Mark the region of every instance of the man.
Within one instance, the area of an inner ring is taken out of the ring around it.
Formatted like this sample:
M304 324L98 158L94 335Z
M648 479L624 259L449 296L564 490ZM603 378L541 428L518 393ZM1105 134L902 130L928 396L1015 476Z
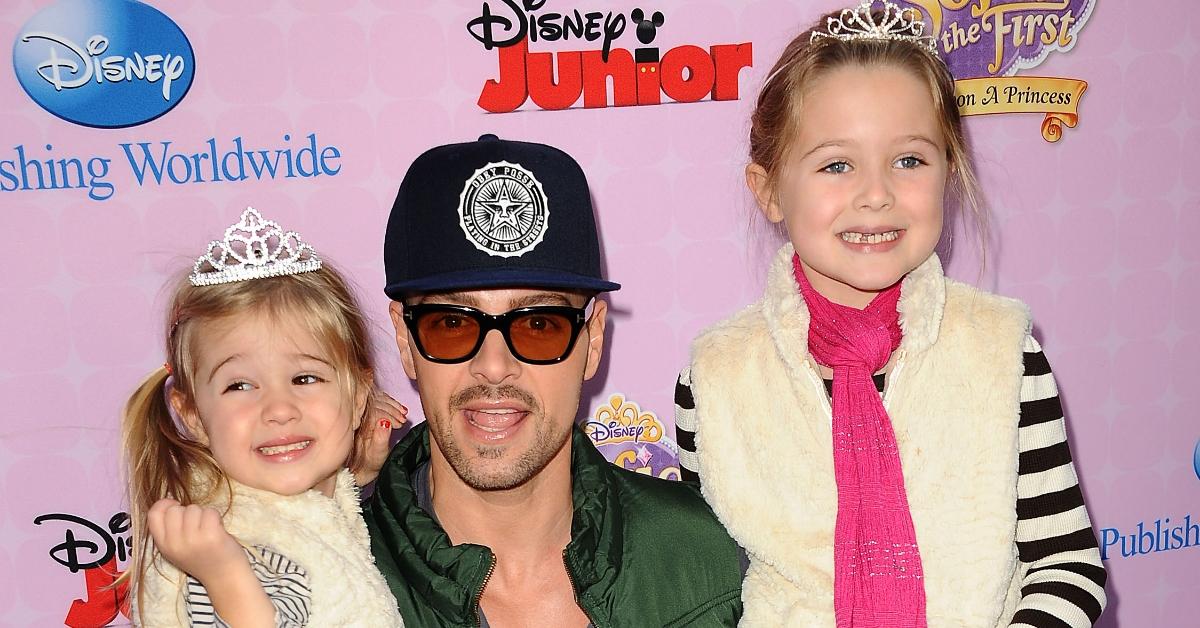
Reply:
M620 287L601 278L598 240L585 176L575 161L557 148L484 136L479 141L433 148L416 159L403 180L386 229L385 261L390 310L405 373L416 382L427 421L413 429L388 456L365 513L377 562L410 626L734 626L741 612L739 551L693 486L635 474L608 463L575 424L582 382L596 374L603 348L607 303L594 296Z

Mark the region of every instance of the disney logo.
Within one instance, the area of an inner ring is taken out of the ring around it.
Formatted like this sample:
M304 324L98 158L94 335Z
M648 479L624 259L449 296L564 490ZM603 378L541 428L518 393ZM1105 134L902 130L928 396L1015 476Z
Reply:
M121 128L143 124L166 114L183 100L193 82L196 65L195 55L186 35L173 20L149 4L135 0L56 0L38 11L18 30L13 46L12 64L19 84L28 96L45 111L71 123L97 128Z
M64 522L73 527L67 527L64 534L64 541L52 547L49 552L52 559L69 569L72 573L101 566L116 556L119 561L125 561L130 555L133 540L127 535L130 531L130 519L127 513L122 512L111 516L106 529L84 518L64 513L53 513L40 515L32 521L36 526L53 521Z
M21 37L21 41L27 43L36 40L44 40L53 45L48 48L49 57L37 65L37 73L58 91L82 87L94 79L97 85L106 81L114 83L138 80L154 83L162 80L162 95L164 100L171 101L171 83L183 76L186 66L184 58L170 53L144 55L135 51L132 57L113 55L101 57L109 48L109 39L103 35L97 34L90 37L82 47L68 38L54 33L44 32L30 32ZM71 56L59 57L59 49ZM68 71L68 77L64 79L63 70Z
M592 419L583 424L584 430L596 444L603 444L625 442L657 442L663 438L663 426L652 412L643 412L636 403L626 400L622 394L618 393L610 396L607 404L599 406L592 414Z
M488 50L495 47L504 48L514 45L528 37L531 42L566 40L574 38L589 41L602 40L602 58L607 61L612 42L622 34L626 26L626 16L622 13L593 11L584 13L576 8L569 13L550 12L536 13L546 5L547 0L502 0L506 14L492 13L491 2L483 2L480 15L467 23L467 31Z
M584 429L596 444L631 441L636 442L658 442L660 434L657 426L644 424L628 425L616 420L606 422L591 421L585 422Z

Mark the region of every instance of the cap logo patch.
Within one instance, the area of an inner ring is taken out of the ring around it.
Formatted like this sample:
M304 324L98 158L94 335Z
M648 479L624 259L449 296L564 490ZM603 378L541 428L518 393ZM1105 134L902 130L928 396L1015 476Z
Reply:
M518 164L502 161L489 163L475 172L467 181L460 196L459 212L461 228L469 241L478 249L492 256L505 257L518 257L535 248L542 240L548 226L547 198L540 183L531 172Z

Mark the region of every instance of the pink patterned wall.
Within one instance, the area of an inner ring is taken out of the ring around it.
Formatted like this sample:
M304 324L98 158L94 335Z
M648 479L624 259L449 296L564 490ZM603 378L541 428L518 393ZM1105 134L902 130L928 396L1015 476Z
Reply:
M595 40L533 41L530 51L600 51L605 24L638 8L665 14L651 44L675 62L698 49L749 43L749 68L725 67L724 92L683 103L639 106L546 110L531 101L513 113L486 113L477 103L485 81L498 75L500 49L486 50L467 28L482 2L300 1L152 2L185 34L194 52L195 81L173 109L146 124L116 129L88 128L55 117L26 94L11 63L0 69L0 280L4 298L0 314L0 400L0 625L59 626L79 598L79 608L101 608L103 594L72 569L101 557L68 539L107 543L123 567L122 532L109 529L110 518L124 511L117 427L120 408L137 381L163 361L159 341L164 279L183 269L249 203L303 234L353 276L374 322L386 389L419 414L419 401L394 358L382 286L382 235L394 193L410 160L430 146L492 134L559 145L579 159L591 181L610 277L625 287L614 295L608 364L588 393L580 418L596 413L617 394L667 427L662 447L644 455L669 455L673 379L696 332L757 298L763 262L778 242L751 219L755 210L742 182L749 111L757 89L781 48L801 27L842 2L826 0L591 2L548 0L538 14L600 11ZM1188 243L1200 230L1200 27L1191 3L1094 0L1070 50L1053 52L1028 75L1086 80L1077 123L1054 144L1042 138L1038 114L975 116L968 121L991 210L995 240L983 271L962 233L952 246L950 273L1029 303L1060 384L1076 462L1110 573L1108 626L1191 626L1200 614L1200 419L1199 248ZM144 156L207 153L217 152L313 148L329 158L321 175L206 182L155 182L151 172L137 173ZM18 148L27 160L107 158L110 170L95 186L21 190ZM9 0L0 11L0 42L17 43L24 24L53 2ZM629 23L610 46L629 51L642 46ZM665 464L625 460L661 473ZM492 12L512 15L503 2L492 1Z

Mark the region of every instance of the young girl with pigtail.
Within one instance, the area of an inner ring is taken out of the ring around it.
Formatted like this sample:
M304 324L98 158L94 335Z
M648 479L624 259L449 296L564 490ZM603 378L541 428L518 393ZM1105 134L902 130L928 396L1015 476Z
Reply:
M765 217L785 227L789 241L770 264L763 299L702 333L693 344L691 362L677 383L677 423L684 476L699 480L714 510L751 559L743 589L744 626L918 627L1093 626L1104 606L1106 575L1071 458L1053 374L1032 332L1026 306L946 278L935 250L943 231L947 199L978 213L976 182L954 96L954 83L917 11L885 2L866 3L825 17L789 44L762 87L753 116L746 181Z
M366 323L345 281L294 233L250 210L197 260L193 273L174 289L166 332L166 364L143 382L126 406L122 435L128 468L134 548L130 571L135 624L146 626L402 626L395 603L371 556L354 478L346 466L385 450L392 421L403 421L403 408L378 399L372 388L373 369ZM364 425L371 413L384 417Z

